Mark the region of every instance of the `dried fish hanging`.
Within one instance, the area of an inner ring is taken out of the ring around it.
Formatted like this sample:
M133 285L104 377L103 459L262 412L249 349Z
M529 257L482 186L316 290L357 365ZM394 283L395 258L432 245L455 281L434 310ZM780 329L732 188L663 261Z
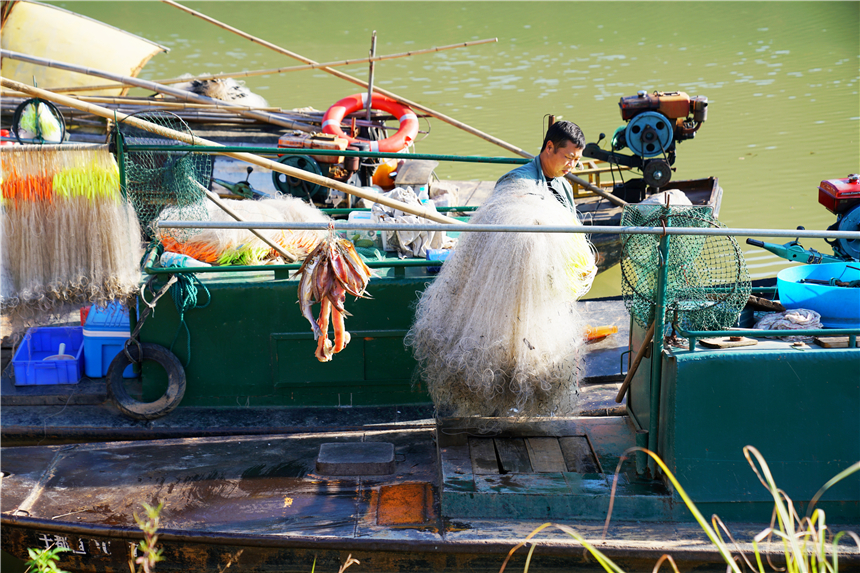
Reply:
M4 283L0 300L0 309L10 320L14 334L21 335L26 327L49 323L53 317L89 303L104 305L111 301L126 299L134 293L140 279L139 264L142 253L140 229L133 210L121 194L117 164L106 146L43 146L8 146L2 149L2 256Z
M157 236L167 251L185 254L205 263L221 265L254 265L277 260L278 254L270 246L246 229L206 229L190 235L177 234L173 229L159 229L156 224ZM257 201L239 200L223 200L229 207L246 221L265 222L329 222L329 217L313 206L298 198L286 196L275 199L266 199ZM259 232L301 260L314 250L324 235L324 231L313 231L262 229ZM207 202L208 216L207 220L215 222L234 222L234 219L212 202ZM165 207L158 216L158 220L184 220L189 219L182 207Z
M596 273L594 249L583 234L549 233L464 233L436 279L422 294L417 307L415 321L405 340L412 349L439 415L446 416L488 416L519 419L527 417L574 414L578 403L579 353L586 329L573 303L588 291ZM490 199L471 217L474 224L535 225L576 225L576 217L561 205L549 192L532 182L517 180L498 185Z

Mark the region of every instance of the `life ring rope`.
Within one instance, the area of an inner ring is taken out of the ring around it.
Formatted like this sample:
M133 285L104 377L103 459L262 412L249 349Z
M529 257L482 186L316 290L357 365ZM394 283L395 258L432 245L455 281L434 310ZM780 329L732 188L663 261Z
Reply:
M374 93L371 102L371 108L387 112L398 119L400 126L395 134L382 140L369 142L371 151L392 152L399 152L413 143L417 135L419 126L418 117L410 108L394 100L383 95ZM326 112L322 121L322 132L332 134L346 139L351 143L363 141L346 135L341 128L341 124L345 116L367 107L367 92L348 96L333 104Z

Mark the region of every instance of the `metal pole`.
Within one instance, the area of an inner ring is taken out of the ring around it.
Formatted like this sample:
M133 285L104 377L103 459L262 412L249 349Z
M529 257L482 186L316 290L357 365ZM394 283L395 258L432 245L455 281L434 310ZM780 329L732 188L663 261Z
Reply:
M115 141L117 148L116 155L118 164L120 187L121 193L124 199L127 199L127 187L125 163L125 158L124 139L119 129L118 124L115 123Z
M369 73L366 110L366 118L369 122L372 118L372 104L373 90L375 61L371 58L374 58L376 53L377 33L375 29L372 34L372 39L370 53Z
M378 229L395 230L465 232L575 233L596 234L615 234L630 235L634 234L671 235L755 236L794 237L800 233L805 233L801 237L814 238L844 238L850 240L860 240L860 231L815 231L717 228L709 229L687 228L660 228L646 227L588 226L498 225L463 223L440 224L426 223L419 224L367 223L350 223L343 221L334 221L335 230L373 230ZM159 223L165 228L236 229L255 228L259 229L328 230L328 223L296 222L251 222L247 223L196 221L166 221Z
M513 165L521 165L529 162L530 160L519 158L476 156L465 156L430 154L378 152L348 150L339 150L292 148L238 146L186 146L144 145L129 146L129 150L140 151L175 151L187 149L196 152L204 153L209 152L219 153L228 151L233 152L244 152L271 155L305 155L336 156L370 158L394 158L412 160L417 160L421 159L443 161L481 163ZM608 171L612 168L603 168L598 171L602 173ZM579 172L586 174L594 171Z
M651 356L651 372L649 422L648 449L658 455L658 435L663 341L665 327L666 293L668 278L668 258L670 238L668 234L661 237L659 246L660 264L657 280L657 298L655 308L653 342ZM655 478L656 463L649 456L648 467L651 474Z

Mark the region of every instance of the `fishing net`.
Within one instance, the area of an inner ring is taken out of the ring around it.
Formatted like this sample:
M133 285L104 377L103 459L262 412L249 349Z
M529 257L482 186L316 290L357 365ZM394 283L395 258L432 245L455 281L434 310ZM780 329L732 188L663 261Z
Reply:
M278 253L262 240L246 229L217 229L191 230L183 237L178 237L173 233L174 229L162 229L156 225L157 235L167 251L185 254L203 262L216 265L254 265L266 262L278 262ZM245 221L264 222L329 222L329 217L313 206L298 198L290 196L283 196L279 198L255 201L247 200L222 200L225 204ZM261 229L258 232L301 260L311 252L325 235L325 231ZM207 211L202 220L225 222L236 221L211 201L207 201ZM201 220L187 218L188 213L180 207L165 207L157 220Z
M120 122L119 130L128 146L143 145L174 146L176 150L146 151L128 150L125 154L126 193L133 206L147 239L152 239L155 235L152 225L163 209L169 206L185 220L207 220L207 200L203 192L194 182L195 181L208 188L213 170L213 160L211 155L203 153L191 153L185 143L141 129L126 122ZM187 124L179 117L169 112L147 110L129 116L172 130L194 135ZM173 238L179 240L185 239L190 231L177 229L171 231Z
M742 252L735 238L724 236L673 235L669 238L668 271L666 290L666 320L672 320L677 315L680 326L692 330L722 330L735 324L751 293L751 283ZM654 320L657 296L657 283L661 260L659 248L660 235L627 235L622 248L622 292L625 305L631 315L644 329ZM624 208L621 225L658 228L671 227L708 229L725 227L713 215L711 207L695 206L628 205Z
M2 292L0 296L0 309L10 322L13 335L20 335L27 327L49 324L56 316L70 312L85 304L94 303L102 306L115 299L124 301L136 291L140 276L138 268L141 256L140 231L133 209L120 192L118 167L107 146L36 146L0 147L2 163L2 258Z
M406 337L406 344L411 346L439 416L485 416L519 419L529 417L574 414L578 403L578 381L580 370L580 350L584 337L584 325L575 308L575 300L587 292L596 274L594 249L583 234L541 233L477 233L464 233L434 282L423 292L417 305L415 321ZM514 180L498 185L493 194L470 220L476 224L535 225L577 225L576 216L563 207L545 188L525 180Z

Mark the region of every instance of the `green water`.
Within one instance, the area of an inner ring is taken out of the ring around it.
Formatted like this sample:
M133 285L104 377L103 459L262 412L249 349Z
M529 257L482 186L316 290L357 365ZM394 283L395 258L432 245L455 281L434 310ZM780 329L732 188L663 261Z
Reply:
M836 219L816 201L820 180L845 177L860 170L858 71L860 60L860 3L852 2L192 2L192 8L253 35L320 62L366 57L373 29L378 33L378 55L495 37L496 43L376 63L376 85L418 102L526 150L536 152L541 142L545 115L554 114L579 123L590 142L622 125L617 99L641 90L680 91L709 97L708 119L694 140L680 143L674 179L718 177L725 192L720 218L729 227L825 229ZM154 57L139 76L146 79L290 66L300 63L159 2L58 2L61 6L120 27L172 48L170 52ZM342 97L362 90L316 69L279 75L246 78L246 85L275 105L286 108L310 106L323 110ZM512 156L509 152L438 120L421 123L432 132L415 146L418 152ZM447 163L436 170L442 179L497 179L505 167ZM788 263L765 251L743 245L753 278L772 276ZM618 268L599 277L591 295L617 294L620 290ZM367 64L338 68L361 79L367 79ZM823 241L804 241L805 246L831 252Z

